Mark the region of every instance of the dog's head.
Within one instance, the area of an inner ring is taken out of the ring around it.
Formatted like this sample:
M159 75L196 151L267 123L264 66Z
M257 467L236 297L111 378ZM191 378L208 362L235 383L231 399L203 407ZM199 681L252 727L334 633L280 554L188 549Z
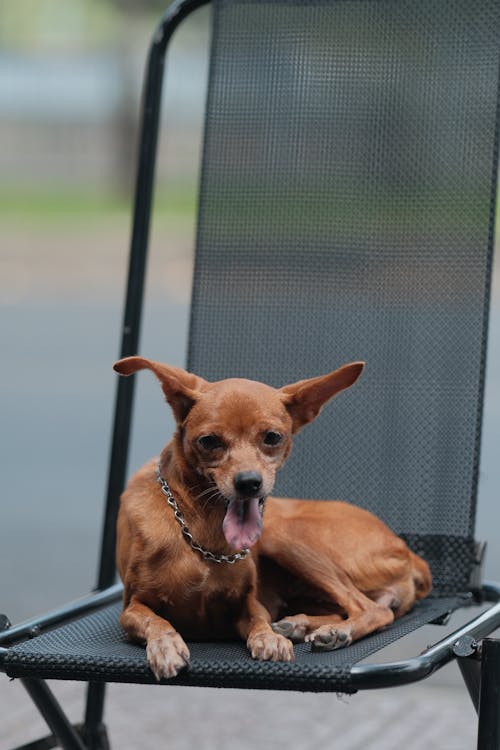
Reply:
M250 547L259 538L261 530L261 500L271 493L274 486L276 472L283 464L291 449L293 435L318 415L323 405L339 392L353 384L359 376L364 366L363 362L349 363L326 375L297 382L277 389L262 383L238 378L209 382L184 370L139 357L129 357L115 362L114 369L122 375L129 375L145 368L152 370L159 380L167 400L173 411L178 427L178 440L184 459L192 471L214 489L228 505L222 529L227 541L235 549Z

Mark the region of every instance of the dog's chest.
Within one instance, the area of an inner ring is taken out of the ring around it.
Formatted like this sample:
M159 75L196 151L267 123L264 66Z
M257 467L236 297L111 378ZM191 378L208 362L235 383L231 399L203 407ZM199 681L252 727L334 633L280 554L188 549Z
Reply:
M162 597L163 604L162 613L172 624L177 629L188 638L194 638L207 640L235 636L235 622L241 614L249 588L249 582L246 575L236 575L236 571L223 568L213 563L203 563L192 567L189 575L184 575L182 586L174 591L166 591Z

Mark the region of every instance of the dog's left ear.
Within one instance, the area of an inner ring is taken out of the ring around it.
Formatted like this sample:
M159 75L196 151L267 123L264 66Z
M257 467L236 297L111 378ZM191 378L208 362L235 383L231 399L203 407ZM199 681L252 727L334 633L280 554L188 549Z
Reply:
M297 432L301 427L315 419L325 404L334 396L341 391L351 386L357 379L363 370L365 363L360 361L347 364L326 375L304 380L280 388L284 404L293 419L293 433Z

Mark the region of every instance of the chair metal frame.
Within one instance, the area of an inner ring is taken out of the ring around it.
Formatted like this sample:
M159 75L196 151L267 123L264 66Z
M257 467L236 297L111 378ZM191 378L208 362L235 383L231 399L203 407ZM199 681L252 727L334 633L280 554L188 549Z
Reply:
M500 640L486 637L500 626L500 583L480 583L480 568L477 569L478 583L474 588L477 601L492 604L488 609L415 657L385 664L358 664L351 669L354 690L383 688L404 685L424 679L452 660L456 659L478 716L478 750L500 750ZM159 23L150 48L144 85L142 115L127 286L121 334L120 357L134 355L138 350L160 116L165 56L173 34L184 18L211 0L177 0L166 12ZM134 378L118 378L101 549L96 590L84 598L11 628L6 617L0 624L0 671L4 671L5 658L10 646L120 599L123 585L116 583L115 559L116 523L120 496L125 482L134 393ZM54 747L57 743L66 750L107 750L109 744L103 719L106 682L88 683L85 718L83 724L73 727L44 679L21 678L24 686L51 730L51 736L24 747L33 750Z

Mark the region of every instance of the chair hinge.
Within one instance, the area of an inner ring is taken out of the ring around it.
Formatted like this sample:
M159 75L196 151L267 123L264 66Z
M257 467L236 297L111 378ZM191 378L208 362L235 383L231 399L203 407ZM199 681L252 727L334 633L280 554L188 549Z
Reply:
M453 644L453 652L456 657L461 658L473 658L480 661L481 655L481 644L470 636L464 635Z
M469 590L473 593L474 597L477 601L481 602L483 598L482 592L483 574L483 569L487 546L487 542L475 541L473 549L473 557L471 571L469 581Z

